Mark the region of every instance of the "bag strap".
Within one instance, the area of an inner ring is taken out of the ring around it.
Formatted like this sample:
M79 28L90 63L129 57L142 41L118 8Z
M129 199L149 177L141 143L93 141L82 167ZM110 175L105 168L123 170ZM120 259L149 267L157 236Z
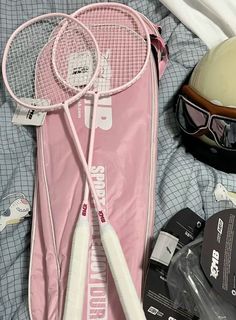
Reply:
M150 35L151 39L151 43L157 54L156 55L158 60L157 62L158 66L159 78L160 80L163 75L167 66L167 65L169 58L169 53L167 43L166 45L163 39L160 35L152 34Z
M146 16L141 13L140 14L140 15L145 22L149 29L151 41L152 48L156 50L153 50L153 51L157 66L158 74L158 79L160 80L164 73L169 59L169 54L168 47L164 40L161 36L161 30L162 30L160 25L152 23Z

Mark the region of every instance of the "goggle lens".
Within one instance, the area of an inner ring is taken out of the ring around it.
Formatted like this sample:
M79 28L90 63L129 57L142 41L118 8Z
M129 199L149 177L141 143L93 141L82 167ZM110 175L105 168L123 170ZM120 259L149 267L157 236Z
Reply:
M211 130L214 134L216 140L221 147L229 149L236 149L236 120L214 116L212 119L210 127Z
M178 122L184 131L191 134L195 134L202 128L207 126L208 116L207 112L205 112L190 102L182 96L180 96L178 100L177 107L177 114L176 112Z
M225 149L236 150L236 119L216 115L212 115L208 112L195 104L182 95L180 95L177 103L176 110L176 114L177 120L182 130L191 135L195 135L204 130L204 133L201 134L207 134L206 130L207 128L214 138L217 144ZM208 123L210 116L211 117L210 126Z

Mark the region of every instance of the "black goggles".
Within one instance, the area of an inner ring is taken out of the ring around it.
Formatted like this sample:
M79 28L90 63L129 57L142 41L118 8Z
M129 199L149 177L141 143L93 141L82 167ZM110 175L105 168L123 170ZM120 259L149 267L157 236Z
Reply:
M210 103L214 108L223 109L227 109L227 113L235 113L236 118L236 111L235 109L218 106L214 105L208 101L205 107L201 107L202 103L205 99L201 98L201 104L197 104L193 102L191 98L183 94L180 94L177 101L176 110L176 117L179 124L182 130L186 133L190 135L196 136L207 135L211 140L213 136L215 143L222 148L233 151L236 151L236 119L226 116L219 114L212 114L212 109L210 113L210 111L206 109Z

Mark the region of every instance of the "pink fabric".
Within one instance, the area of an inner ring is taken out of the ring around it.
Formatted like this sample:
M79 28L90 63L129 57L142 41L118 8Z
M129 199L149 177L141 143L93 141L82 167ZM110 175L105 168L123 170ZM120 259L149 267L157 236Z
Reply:
M153 204L154 200L154 186L155 176L154 172L156 156L157 113L157 79L153 78L150 61L144 74L137 82L126 90L120 93L107 98L100 99L98 112L93 165L91 171L100 201L105 209L111 223L117 232L133 279L138 292L141 298L145 255L148 251L147 241L151 236L154 214ZM61 320L65 295L72 237L82 200L85 182L83 172L69 132L65 122L64 110L48 113L44 125L38 130L37 137L38 144L37 167L37 186L35 195L30 272L29 298L31 318L35 320ZM98 225L95 215L95 219L90 219L92 236L90 246L86 295L83 319L97 319L122 320L124 317L99 237ZM88 126L91 103L88 99L83 99L69 108L84 151L87 151L89 132Z

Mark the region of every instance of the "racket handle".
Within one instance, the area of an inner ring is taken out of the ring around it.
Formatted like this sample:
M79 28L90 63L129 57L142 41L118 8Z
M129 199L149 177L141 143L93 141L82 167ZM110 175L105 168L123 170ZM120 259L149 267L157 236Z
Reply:
M141 303L139 299L132 279L121 247L120 242L114 229L110 224L106 224L101 227L101 238L103 246L115 284L119 297L126 319L127 320L146 320L146 319Z
M89 245L89 240L90 230L88 221L79 219L78 223L76 226L75 231L73 237L71 254L69 270L68 276L67 289L65 301L64 310L63 320L73 320L71 319L81 320L83 315L83 307L84 297L85 285L87 270L88 253Z

